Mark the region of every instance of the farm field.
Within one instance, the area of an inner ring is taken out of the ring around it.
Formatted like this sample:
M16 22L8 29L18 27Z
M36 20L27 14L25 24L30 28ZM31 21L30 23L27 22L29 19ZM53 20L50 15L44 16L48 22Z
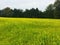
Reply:
M0 45L60 45L60 19L46 19L32 18L0 18Z

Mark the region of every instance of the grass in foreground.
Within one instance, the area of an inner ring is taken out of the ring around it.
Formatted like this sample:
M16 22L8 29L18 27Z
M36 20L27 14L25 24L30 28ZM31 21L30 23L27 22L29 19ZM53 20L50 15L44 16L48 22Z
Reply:
M56 19L33 19L29 18L31 19L27 18L0 18L0 45L60 45L60 20Z

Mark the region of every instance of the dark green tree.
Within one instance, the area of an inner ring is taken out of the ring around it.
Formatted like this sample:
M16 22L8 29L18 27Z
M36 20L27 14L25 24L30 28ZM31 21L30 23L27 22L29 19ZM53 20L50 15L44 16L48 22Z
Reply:
M38 11L40 10L37 8L35 10L35 17L39 18L42 17L42 11Z
M30 15L30 13L31 15L30 10L26 9L23 13L23 16L28 18L32 16Z
M8 7L4 9L1 11L1 16L8 17L12 17L13 12L11 11L13 10Z
M54 18L54 14L53 16L54 12L54 9L53 4L50 4L46 9L46 11L44 13L45 17L48 18Z
M33 7L31 10L30 8L30 17L36 18L40 18L42 16L42 12L41 11L40 12L38 8L34 9Z
M56 18L60 18L60 0L56 0L54 4L54 17Z
M13 17L23 17L22 12L23 14L23 10L19 9L14 9L13 12Z

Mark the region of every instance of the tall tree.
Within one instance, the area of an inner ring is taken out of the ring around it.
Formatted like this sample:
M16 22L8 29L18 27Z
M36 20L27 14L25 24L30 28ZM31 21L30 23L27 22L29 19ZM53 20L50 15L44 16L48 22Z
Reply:
M53 5L54 4L50 4L46 9L47 10L43 13L45 13L45 17L49 18L53 18L54 17L53 12L54 12Z
M60 18L60 0L56 0L54 4L54 9L55 7L54 14L55 19L56 18Z
M40 10L37 8L35 10L35 17L38 17L36 18L42 17L42 11L38 11Z
M2 16L8 17L12 17L13 11L12 13L12 8L11 10L8 6L7 8L3 9L1 13Z
M23 13L24 18L25 17L29 17L27 18L31 17L31 15L30 10L26 9Z
M34 9L33 7L31 10L30 8L30 16L36 18L42 17L41 16L42 12L41 11L40 12L38 8Z
M14 9L13 12L13 17L23 17L22 12L23 14L23 10L19 9Z

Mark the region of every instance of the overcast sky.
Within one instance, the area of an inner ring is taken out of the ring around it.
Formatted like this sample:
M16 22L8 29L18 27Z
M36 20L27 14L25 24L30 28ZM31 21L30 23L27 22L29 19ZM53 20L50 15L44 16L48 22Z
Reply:
M2 9L6 7L9 7L13 9L13 8L22 9L26 9L35 8L39 8L39 10L43 10L42 11L46 9L46 8L49 4L54 3L55 0L0 0L0 9Z

